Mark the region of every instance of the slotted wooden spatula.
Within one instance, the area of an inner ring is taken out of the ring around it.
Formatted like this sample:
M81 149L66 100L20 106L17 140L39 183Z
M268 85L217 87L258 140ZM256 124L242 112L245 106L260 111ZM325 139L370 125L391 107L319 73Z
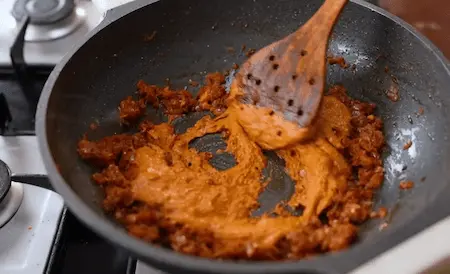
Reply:
M234 80L244 94L238 98L241 102L258 106L269 107L290 121L295 122L301 127L306 127L312 123L320 104L326 80L326 54L329 37L340 13L348 0L326 0L310 20L293 33L282 39L260 50L250 57L241 67Z

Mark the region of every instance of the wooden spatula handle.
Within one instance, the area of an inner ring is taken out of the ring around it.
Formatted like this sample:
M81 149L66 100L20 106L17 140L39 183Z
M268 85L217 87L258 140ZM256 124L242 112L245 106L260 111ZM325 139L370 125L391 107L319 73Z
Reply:
M325 86L326 78L326 55L329 38L337 19L348 0L326 0L323 4L310 20L291 36L289 39L293 49L297 51L301 49L301 56L300 60L297 64L296 71L297 74L303 76L303 83L310 83L302 86L297 90L300 90L298 99L298 103L295 107L304 109L304 115L297 120L299 124L305 126L310 124L318 109Z

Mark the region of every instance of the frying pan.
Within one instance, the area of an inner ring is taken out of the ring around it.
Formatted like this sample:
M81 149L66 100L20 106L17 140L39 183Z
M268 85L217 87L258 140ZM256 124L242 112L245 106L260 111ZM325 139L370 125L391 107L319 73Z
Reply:
M352 97L376 103L383 119L387 143L384 160L385 182L375 201L376 205L388 207L389 214L386 220L371 221L362 228L359 242L344 251L293 262L250 262L216 261L179 254L165 248L157 247L127 235L123 228L101 210L102 192L89 178L93 170L79 159L75 145L92 122L98 121L100 126L88 136L93 139L123 131L118 122L117 106L121 100L135 91L135 84L139 79L162 85L168 77L174 87L184 87L189 79L201 81L206 72L222 71L246 59L239 51L243 43L249 48L260 48L288 34L307 21L322 3L318 0L189 0L164 0L152 4L138 0L110 10L97 28L73 48L51 74L45 86L38 106L36 128L41 150L50 179L54 187L64 198L71 211L96 232L117 245L129 250L136 257L156 267L172 273L335 273L347 272L390 248L449 214L450 180L450 110L450 73L448 63L440 52L426 39L401 20L366 2L354 0L346 6L334 31L329 47L330 54L344 57L355 69L345 69L335 66L328 67L328 84L340 83L347 87ZM275 201L292 193L292 184L282 176L283 171L275 161L269 168L280 174L261 196L261 202L264 208L270 207ZM224 143L212 137L193 145L200 149L213 150ZM385 94L393 85L398 85L400 97L399 102L392 102ZM180 131L195 122L196 117L188 116L177 122L176 129ZM406 179L414 181L416 186L410 191L399 191L398 183ZM217 158L217 166L231 164L228 158ZM410 140L414 143L409 150L403 150L403 145ZM157 121L165 118L154 112L151 118ZM380 231L380 222L388 222L388 226ZM231 54L225 47L233 47L237 51ZM154 39L145 39L156 32ZM425 111L418 115L420 107Z

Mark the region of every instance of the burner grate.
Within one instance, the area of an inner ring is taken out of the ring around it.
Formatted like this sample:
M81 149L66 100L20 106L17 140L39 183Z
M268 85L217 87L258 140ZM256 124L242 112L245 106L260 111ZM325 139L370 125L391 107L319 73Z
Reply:
M10 55L12 68L0 68L0 135L10 136L13 135L34 135L34 124L35 114L41 91L44 83L51 71L52 67L31 67L25 62L23 53L25 41L24 40L25 34L30 22L30 17L24 17L22 21L19 25L19 30L10 49Z

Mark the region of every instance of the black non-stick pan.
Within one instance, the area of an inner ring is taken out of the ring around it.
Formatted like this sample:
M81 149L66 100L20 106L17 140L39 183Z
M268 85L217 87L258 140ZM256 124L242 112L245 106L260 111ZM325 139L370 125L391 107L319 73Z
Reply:
M385 206L390 209L388 219L367 223L360 232L360 241L347 250L294 262L250 262L216 261L183 255L142 241L128 235L124 229L103 213L101 207L102 195L100 190L90 179L92 169L78 158L76 150L77 142L95 120L101 125L89 138L98 138L123 131L118 122L117 106L121 100L135 91L135 85L139 78L154 84L164 84L167 77L175 87L184 87L190 79L201 82L206 72L223 71L244 60L245 56L239 52L243 44L250 48L260 48L288 34L307 21L321 4L321 0L164 0L151 4L143 0L139 0L109 11L104 21L87 37L73 48L54 70L46 83L38 106L36 127L43 157L53 186L64 198L71 211L96 232L112 242L128 250L135 256L152 265L173 273L338 273L346 272L369 260L444 217L450 214L450 91L450 72L447 62L439 51L426 39L401 20L363 1L354 0L346 6L334 31L329 48L330 54L344 57L353 68L343 69L338 66L329 66L328 84L340 83L347 87L351 96L378 104L378 114L383 117L387 143L384 160L385 174L384 184L376 199L376 206ZM269 207L274 199L289 195L292 187L289 181L275 180L270 192L261 198L263 206ZM393 103L385 94L394 85L398 85L400 100ZM214 138L201 141L197 146L213 150L220 142ZM410 191L401 191L398 186L400 181L406 179L414 181L416 186ZM193 122L192 116L181 121L179 127ZM408 140L414 142L410 149L402 150ZM380 231L380 221L389 225ZM218 163L227 163L225 159L216 159ZM154 39L147 39L155 33ZM232 46L236 51L230 52Z

